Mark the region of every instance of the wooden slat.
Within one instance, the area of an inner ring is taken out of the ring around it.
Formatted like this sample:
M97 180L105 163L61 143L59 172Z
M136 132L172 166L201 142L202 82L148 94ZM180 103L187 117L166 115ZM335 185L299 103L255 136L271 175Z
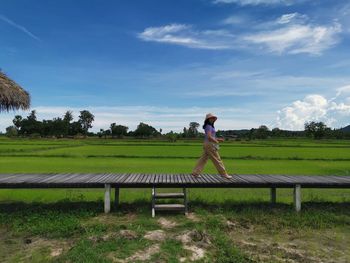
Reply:
M211 180L216 184L220 183L220 181L216 178L217 177L211 174L207 174L208 178L209 176Z
M143 174L136 174L136 175L131 181L131 183L138 183L139 182L142 175Z
M143 175L141 174L139 174L139 173L135 175L131 181L131 183L135 184L139 182L139 178Z
M203 181L207 184L211 184L212 182L208 176L207 174L203 174L201 178L202 180Z
M128 176L124 182L125 183L127 184L132 182L132 181L135 177L137 174L133 173L129 174L129 176L129 178Z

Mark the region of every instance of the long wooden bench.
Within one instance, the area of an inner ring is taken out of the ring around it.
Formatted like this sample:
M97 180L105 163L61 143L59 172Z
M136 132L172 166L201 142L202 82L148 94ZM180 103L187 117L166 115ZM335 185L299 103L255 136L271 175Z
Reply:
M119 204L119 188L151 188L155 187L160 188L271 188L271 203L276 203L276 188L294 188L294 204L296 212L301 210L301 188L350 188L350 176L329 175L325 176L321 175L273 175L251 174L233 174L233 179L226 179L214 174L203 174L201 178L195 178L189 174L159 174L127 173L49 173L44 174L36 173L14 173L10 174L0 174L0 188L100 188L104 188L104 210L106 214L111 211L111 188L115 188L115 204Z

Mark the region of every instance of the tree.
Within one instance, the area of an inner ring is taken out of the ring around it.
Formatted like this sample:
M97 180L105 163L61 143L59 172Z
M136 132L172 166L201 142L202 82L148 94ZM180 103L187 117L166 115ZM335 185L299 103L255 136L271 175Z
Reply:
M66 136L69 134L70 124L73 119L73 116L72 111L66 111L66 112L63 117L64 128L64 132L63 135Z
M282 131L277 127L275 128L273 128L271 132L271 135L274 137L278 137L282 135Z
M69 126L69 129L68 134L71 135L78 135L76 134L80 133L82 134L84 131L82 125L80 121L74 121L76 122L72 122Z
M18 131L16 127L14 126L8 126L6 129L6 136L11 137L17 136L18 135Z
M137 127L138 128L134 131L134 135L138 137L146 137L155 136L159 135L159 132L153 127L147 124L141 122Z
M21 134L27 135L36 134L42 134L42 122L38 121L37 122L36 111L34 110L32 110L30 114L26 118L21 121L21 128L19 132Z
M307 136L316 139L320 139L331 133L331 129L326 126L327 125L322 122L318 122L312 121L311 122L307 122L304 124L304 128L306 135Z
M184 127L183 130L183 136L185 139L188 135L188 132L186 127Z
M261 139L266 139L268 137L269 133L269 128L265 125L261 125L256 131L256 138Z
M73 116L72 111L67 111L64 116L63 119L65 122L69 123L73 120Z
M89 128L92 128L92 123L94 120L94 115L88 111L86 110L82 110L84 111L80 111L79 121L81 124L82 129L85 137L86 137L87 133Z
M189 137L197 137L198 135L198 128L200 125L199 123L195 122L190 122L188 131L187 132Z
M23 120L22 116L18 115L16 115L13 120L13 124L14 124L18 132L18 130L20 130L22 123L22 118Z
M166 134L166 138L171 142L176 142L177 136L177 134L172 131L170 131L170 132Z
M127 135L128 127L121 125L116 125L116 123L112 123L110 127L111 132L112 136L112 137L117 136L119 138L120 138Z
M27 118L28 120L32 121L36 121L37 119L36 115L36 111L34 110L32 110L30 114Z

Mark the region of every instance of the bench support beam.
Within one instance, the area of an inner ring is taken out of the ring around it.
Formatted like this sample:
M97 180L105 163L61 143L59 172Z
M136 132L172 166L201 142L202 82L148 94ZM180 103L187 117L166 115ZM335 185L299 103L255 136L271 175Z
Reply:
M296 184L298 185L295 185L294 190L294 203L295 209L298 213L301 209L301 188L300 184Z
M273 204L277 203L276 202L276 189L277 188L274 187L270 188L270 202Z
M110 199L111 195L111 188L110 184L105 184L104 202L104 211L105 213L109 213L111 208L111 200L110 202L111 198Z
M119 190L120 188L119 187L115 187L115 195L114 206L115 208L118 207L119 203L119 195L120 191Z

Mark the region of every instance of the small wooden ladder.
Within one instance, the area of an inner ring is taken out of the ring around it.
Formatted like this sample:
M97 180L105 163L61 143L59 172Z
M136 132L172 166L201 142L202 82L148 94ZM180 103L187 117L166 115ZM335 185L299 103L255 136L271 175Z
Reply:
M187 193L187 189L182 187L183 191L182 192L170 193L156 193L156 189L154 186L152 189L152 217L155 217L155 212L158 211L183 211L186 216L188 210ZM159 199L183 199L183 204L163 204L157 203L158 198Z

